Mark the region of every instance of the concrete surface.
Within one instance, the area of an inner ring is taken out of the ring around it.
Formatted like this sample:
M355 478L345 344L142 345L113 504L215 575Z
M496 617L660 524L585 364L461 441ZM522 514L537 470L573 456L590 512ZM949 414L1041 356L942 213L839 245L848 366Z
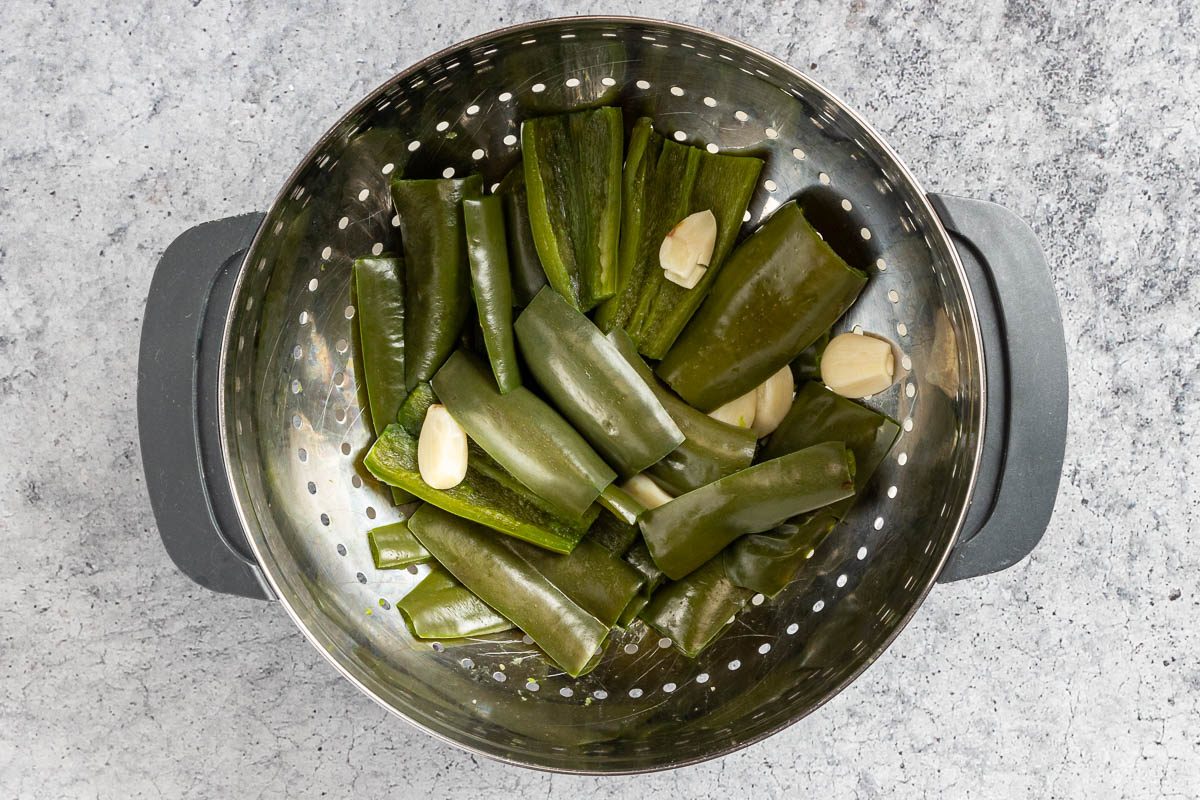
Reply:
M967 2L711 3L514 3L298 2L11 0L0 7L0 537L0 795L11 797L591 796L596 797L1193 797L1200 794L1200 561L1196 529L1200 279L1196 278L1200 58L1194 2ZM1071 432L1058 510L1046 539L1030 558L1004 574L938 588L898 643L858 682L814 717L773 739L718 762L653 777L599 780L534 773L480 761L406 728L339 678L273 605L209 595L176 572L159 544L144 490L134 411L136 353L143 301L157 255L177 233L196 222L263 207L299 157L344 108L394 71L436 49L498 25L587 9L674 18L744 39L809 71L874 122L929 187L1000 201L1026 216L1045 244L1061 299L1073 372Z

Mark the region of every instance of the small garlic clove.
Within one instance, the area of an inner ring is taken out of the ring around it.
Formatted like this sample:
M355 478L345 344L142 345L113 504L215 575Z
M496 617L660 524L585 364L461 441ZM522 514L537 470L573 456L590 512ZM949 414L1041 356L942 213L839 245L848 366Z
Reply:
M639 473L627 480L621 487L626 492L648 509L656 508L672 500L672 496L668 494L646 475Z
M664 271L664 276L668 281L687 289L693 289L703 277L707 270L705 267L697 267L689 276L682 276L670 271Z
M457 486L465 477L468 464L468 446L467 437L463 429L451 416L443 405L435 404L429 407L420 433L417 456L419 473L426 484L435 489L444 490Z
M661 268L667 272L670 279L670 272L687 279L699 267L706 267L710 264L717 237L717 221L711 210L704 210L687 216L673 227L667 234L660 247L659 258Z
M749 428L754 425L757 403L757 389L753 389L745 394L728 402L709 413L708 416L719 421L738 427Z
M894 383L895 369L893 350L889 342L871 335L845 333L831 339L821 357L820 367L822 380L833 392L848 398L863 398L882 392Z
M752 428L759 438L766 436L777 428L790 409L793 401L795 385L790 366L785 365L762 384L756 388L756 410Z

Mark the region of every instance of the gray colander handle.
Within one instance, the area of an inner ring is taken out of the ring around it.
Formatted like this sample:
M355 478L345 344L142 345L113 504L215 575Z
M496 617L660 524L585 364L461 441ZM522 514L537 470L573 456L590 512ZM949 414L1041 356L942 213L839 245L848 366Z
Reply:
M149 290L141 336L137 393L139 437L148 493L162 541L172 560L186 576L211 590L254 598L272 598L272 594L249 550L238 517L221 455L217 416L217 383L224 323L241 259L265 215L254 213L202 224L183 233L166 250L158 263Z
M1068 409L1068 369L1062 319L1045 255L1030 227L1011 212L993 203L944 195L929 196L956 245L974 295L983 341L988 397L981 468L962 534L938 581L948 582L999 571L1014 565L1032 551L1046 531L1054 506L1064 458Z

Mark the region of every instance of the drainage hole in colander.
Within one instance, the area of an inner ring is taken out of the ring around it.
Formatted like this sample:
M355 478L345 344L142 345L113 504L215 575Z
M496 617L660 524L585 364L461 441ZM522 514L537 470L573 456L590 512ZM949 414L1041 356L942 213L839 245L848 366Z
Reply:
M320 520L322 525L327 527L331 524L329 515L326 513L322 513L320 516Z
M455 174L455 167L446 167L442 172L443 178L453 178Z
M358 193L357 199L361 202L367 200L370 194L369 189L365 188Z
M436 126L436 130L439 132L444 132L450 127L450 123L446 121L439 121Z
M885 522L883 517L876 517L873 523L874 530L881 530Z
M907 336L907 327L905 323L901 322L897 324L896 328L898 335L903 336Z
M466 110L466 114L472 116L478 113L480 109L478 105L473 104L468 106Z
M513 96L511 92L506 91L500 94L497 98L499 102L507 102L512 99Z
M899 299L899 293L894 289L888 290L887 296L890 302L894 303L898 303Z
M902 424L903 430L907 432L912 432L914 424L911 417L905 419Z
M793 635L798 632L799 627L797 623L790 623L785 630L788 635Z
M317 491L317 488L314 482L310 481L307 484L307 488L310 494L316 495Z
M663 685L662 690L666 693L672 693L676 690L677 686L674 682L668 682Z
M436 652L444 652L445 646L440 642L434 642L431 644L431 648Z
M343 442L340 448L343 455L349 456L352 450L351 445L347 442ZM345 417L345 412L339 409L340 418L337 420L340 422L344 421Z
M751 599L752 605L757 606L761 605L765 599L764 595L760 593L756 593Z
M307 462L308 456L307 450L304 448L299 448L297 452L298 457L301 462Z
M696 676L696 682L699 684L704 684L708 682L710 678L708 673L703 672Z
M635 643L629 643L624 645L623 649L625 653L630 655L638 653L638 645Z
M903 355L901 359L901 365L904 370L912 370L912 363L911 358L907 355Z
M628 694L632 699L637 699L643 696L643 690L636 687L629 690Z
M778 187L775 181L768 179L763 183L764 187L767 191L772 193L776 191Z
M297 414L292 415L292 424L294 428L299 429L302 423L301 417Z
M672 639L665 637L663 637L658 640L657 644L660 649L664 649L669 648L672 644Z
M758 652L762 655L766 655L772 649L772 645L769 643L762 643L758 648Z
M303 348L298 344L293 347L292 351L292 355L294 360L298 360L302 358L303 354Z
M798 160L804 160L806 157L806 153L802 149L798 148L793 148L792 153L793 157Z
M748 113L742 110L737 110L734 115L737 120L743 122L748 121L749 117Z
M297 379L293 379L290 385L290 389L293 394L299 394L302 390L302 386L301 382Z
M518 140L516 136L512 134L509 134L504 137L503 142L506 146L515 146Z
M775 128L767 127L764 132L766 137L773 140L778 138L778 132Z
M540 685L534 679L530 679L526 682L525 687L526 689L532 692L536 692L540 690Z
M344 354L348 348L348 344L347 340L343 338L339 338L335 344L335 348L338 353Z
M687 137L686 133L680 130L674 131L673 137L676 141L681 142L685 141Z
M852 211L853 207L852 202L848 199L844 198L841 202L841 206L844 210L848 212Z
M472 659L468 657L460 660L461 666L467 669L472 669L475 665Z
M309 313L306 311L302 311L299 316L299 324L304 325L308 323L309 319Z
M352 485L356 488L362 488L362 480L357 474L352 476L351 481Z
M374 520L376 518L377 514L376 510L373 507L369 506L365 509L365 513L368 519Z
M342 371L336 371L333 376L333 380L334 384L338 386L342 386L345 380L345 373Z
M360 584L366 584L367 580L365 573L359 572L355 574L357 579Z
M339 543L336 548L339 556L344 556L348 553L344 545Z
M580 84L580 79L572 77L565 81L565 85L569 88L577 88Z
M598 689L593 692L592 696L597 700L605 700L608 696L608 692L602 689Z
M525 645L532 646L534 643L533 639L527 634L522 635L522 641Z
M486 154L484 150L480 148L473 151L471 154L472 159L477 161L483 159Z
M820 182L824 185L829 185L831 182L830 176L827 173L821 172L818 177Z
M739 669L741 665L741 661L737 659L733 659L728 663L727 668L731 671L735 671Z
M559 690L559 695L565 698L569 698L573 697L574 693L573 689L569 687L564 687Z
M383 598L379 598L378 602L379 606L385 610L390 610L391 606L387 600Z
M898 492L898 487L894 485L888 488L887 493L889 499L894 499Z
M709 142L706 146L706 151L712 154L717 154L719 151L719 147L714 143Z
M644 80L638 80L635 85L642 90L648 90L651 85L648 81Z
M532 93L543 93L546 87L545 84L541 83L535 83L531 88Z
M825 601L818 599L812 607L812 611L815 613L822 611L825 606Z
M371 251L372 255L377 256L381 255L384 249L384 245L380 242L377 242L372 245Z
M846 574L842 574L838 576L836 581L836 585L840 588L845 586L848 580L848 576Z
M308 284L308 288L310 292L314 292L317 290L319 283L317 278L312 278Z
M346 216L344 216L339 219L338 224L338 229L344 230L348 227L349 223L349 218Z
M858 560L865 560L868 553L867 547L863 546L858 549L856 556Z
M897 457L897 463L902 466L906 464L908 459L906 452L901 452Z
M501 671L496 671L492 673L492 678L497 682L502 683L507 680L507 676Z
M347 416L345 408L337 408L334 413L335 420L339 423L344 423ZM343 452L348 454L347 450L349 447L349 443L343 443Z
M395 165L393 162L389 162L381 168L381 173L384 175L388 175L392 173L395 169Z

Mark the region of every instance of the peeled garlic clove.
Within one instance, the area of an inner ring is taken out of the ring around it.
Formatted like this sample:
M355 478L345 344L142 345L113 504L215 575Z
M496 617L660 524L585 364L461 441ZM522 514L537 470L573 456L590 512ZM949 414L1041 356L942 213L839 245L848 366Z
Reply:
M695 287L707 271L705 267L697 267L690 275L682 276L670 271L665 271L664 276L667 280L686 289L691 289Z
M876 394L888 388L894 381L894 356L890 343L875 336L845 333L831 339L822 355L820 365L822 381L837 394L850 398L861 398Z
M662 489L651 479L645 475L638 473L625 482L621 488L648 509L656 508L674 499Z
M755 421L757 402L757 388L724 404L708 414L711 418L737 427L748 428L752 427Z
M670 273L685 277L690 276L699 267L707 267L711 260L717 236L717 221L711 210L704 210L687 216L673 227L667 234L660 247L659 259L661 268L665 270L670 278Z
M791 408L794 394L794 381L790 366L785 366L756 388L756 409L752 428L759 438L766 436L777 428Z
M468 464L468 448L467 437L463 429L451 416L443 405L435 404L429 407L420 433L417 456L419 473L426 484L435 489L444 490L457 486L465 477Z

